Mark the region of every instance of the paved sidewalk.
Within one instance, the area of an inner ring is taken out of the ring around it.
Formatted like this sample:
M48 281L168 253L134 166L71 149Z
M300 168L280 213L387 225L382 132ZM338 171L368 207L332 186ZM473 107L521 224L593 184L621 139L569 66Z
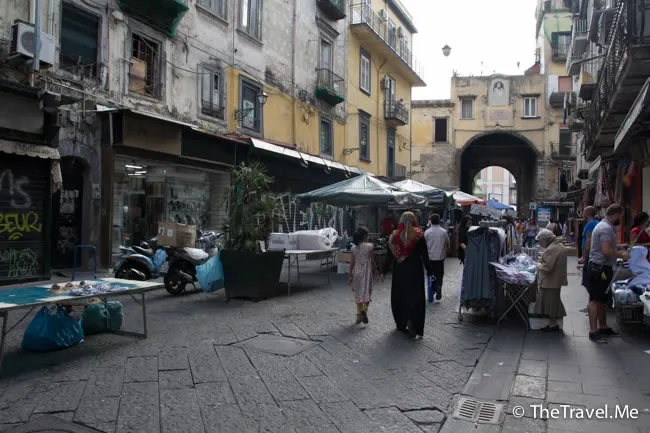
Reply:
M589 342L587 316L579 311L587 303L587 295L578 278L574 259L569 260L569 286L562 289L562 296L568 315L564 320L564 334L544 334L538 331L523 332L515 327L497 330L463 391L463 395L486 401L499 401L505 403L506 414L501 425L477 424L451 418L444 425L440 432L539 433L543 432L554 433L580 432L599 433L650 433L650 377L647 373L650 366L650 356L642 351L650 349L650 333L622 333L622 337L611 337L607 345ZM598 409L607 407L609 419L576 419L577 415L564 417L566 404L575 409ZM615 419L617 406L621 412L625 406L639 411L638 419ZM557 410L558 417L535 412L534 405ZM525 408L524 417L518 418L513 415L521 410L517 406ZM615 317L611 314L610 325L617 328Z
M388 281L377 287L369 313L369 326L354 326L355 310L350 291L343 278L334 279L331 287L322 287L323 280L303 277L312 287L291 295L257 303L235 300L225 304L223 292L210 295L198 293L172 298L164 290L148 293L149 338L142 340L106 334L89 336L81 346L42 355L20 351L20 339L29 319L9 338L0 390L0 431L6 431L47 414L107 432L213 432L236 433L259 432L396 432L437 432L447 416L455 396L462 391L493 331L493 324L468 318L460 325L455 310L461 270L456 259L448 261L442 304L428 304L425 339L413 342L395 331L391 313ZM312 346L294 356L279 356L244 347L259 338L290 337L296 346ZM126 328L140 329L138 305L124 298Z

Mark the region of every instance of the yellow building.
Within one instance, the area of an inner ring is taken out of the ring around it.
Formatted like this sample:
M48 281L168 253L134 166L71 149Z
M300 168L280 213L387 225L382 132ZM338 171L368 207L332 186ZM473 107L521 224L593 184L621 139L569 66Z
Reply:
M349 7L349 37L347 51L347 121L342 162L382 176L405 178L410 162L411 124L410 108L412 87L425 85L422 74L412 53L413 35L417 32L410 15L399 0L364 0Z

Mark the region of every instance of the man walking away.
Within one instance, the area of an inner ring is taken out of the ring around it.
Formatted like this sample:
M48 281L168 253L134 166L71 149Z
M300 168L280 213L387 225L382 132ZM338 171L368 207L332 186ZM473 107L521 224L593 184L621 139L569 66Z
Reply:
M431 225L426 231L424 235L427 245L428 253L435 279L434 283L436 291L436 300L440 302L442 295L442 288L444 273L444 265L450 243L448 234L446 230L440 226L440 216L437 214L433 214L430 219ZM429 302L433 302L433 290L429 289Z
M582 280L582 284L588 292L588 274L587 270L588 268L587 264L591 247L591 239L592 233L598 222L595 218L597 214L597 209L593 206L587 206L584 211L584 216L586 223L583 230L581 242L581 247L582 253L578 263L583 265ZM579 312L588 313L588 306Z
M617 251L615 227L619 225L623 211L621 206L614 204L607 209L605 218L597 224L592 233L588 267L589 314L590 330L589 339L596 342L605 342L604 336L619 335L609 327L606 320L607 306L611 304L611 293L608 289L613 277L613 268L617 259L628 260L627 251Z

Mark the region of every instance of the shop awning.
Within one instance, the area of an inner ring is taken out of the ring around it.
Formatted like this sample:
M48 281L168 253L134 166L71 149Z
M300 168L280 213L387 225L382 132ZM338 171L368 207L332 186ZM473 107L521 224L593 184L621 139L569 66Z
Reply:
M649 100L650 78L648 78L638 95L616 135L614 145L614 152L622 152L626 148L622 144L634 136L634 132L645 119L650 107Z
M317 189L313 191L297 195L297 199L306 202L319 202L337 206L343 206L347 205L354 206L385 205L390 204L409 204L413 205L426 203L426 198L420 195L411 193L384 182L367 174L359 176Z
M465 206L475 204L485 204L484 200L479 198L463 192L459 190L452 192L452 196L458 205Z
M421 195L427 198L429 204L444 204L447 198L445 191L429 185L409 179L393 183L392 185L409 192Z
M191 128L196 128L196 125L171 118L144 111L139 110L135 109L127 110L135 114L159 120L166 122L172 123Z
M0 140L0 152L5 153L31 157L38 158L49 159L54 160L51 167L52 187L53 192L56 192L62 186L62 175L60 167L60 160L61 158L58 149L42 145L38 145L4 140Z
M486 205L494 209L501 210L514 210L512 207L494 200L487 200Z
M338 162L329 160L292 149L267 142L259 139L251 138L251 141L254 148L286 156L298 160L301 164L306 165L312 164L329 169L336 169L353 174L365 174L367 173L358 168L345 165Z

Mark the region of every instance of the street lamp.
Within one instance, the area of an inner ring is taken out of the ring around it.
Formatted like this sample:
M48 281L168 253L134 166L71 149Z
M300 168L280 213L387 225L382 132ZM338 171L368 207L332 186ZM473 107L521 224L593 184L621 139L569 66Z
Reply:
M446 58L447 57L449 56L451 51L451 47L449 45L445 44L445 45L442 49L443 54Z
M252 107L250 108L234 110L234 114L235 120L241 120L245 117L250 113L255 111L257 107ZM261 108L267 103L268 95L264 91L260 91L256 96Z

